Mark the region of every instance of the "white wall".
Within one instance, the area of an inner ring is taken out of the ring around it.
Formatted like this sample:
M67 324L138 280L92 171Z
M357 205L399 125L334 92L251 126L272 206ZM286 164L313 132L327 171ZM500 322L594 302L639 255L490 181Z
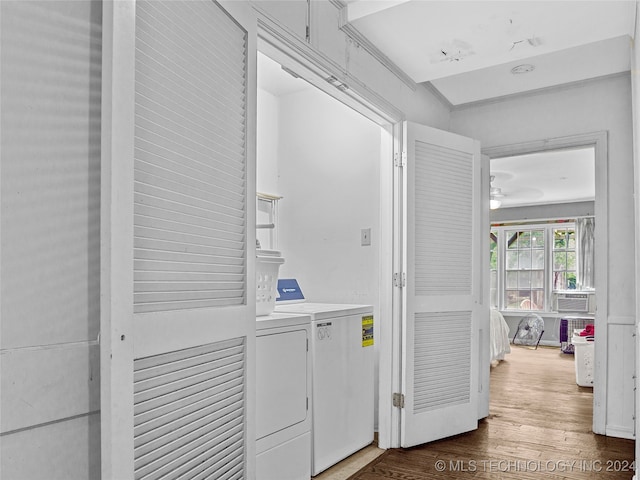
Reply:
M284 198L281 202L281 248L287 260L283 267L283 275L297 277L307 297L310 301L373 304L378 300L378 270L380 127L321 92L312 90L282 97L279 116L280 136L278 174L278 191ZM360 232L362 228L372 228L372 246L360 246Z
M634 187L631 99L631 83L627 74L586 83L454 110L451 116L451 130L478 139L485 148L601 131L608 131L609 162L608 179L608 203L609 225L602 225L608 230L608 312L598 312L606 318L608 342L606 406L606 433L613 435L631 436L633 432L634 397L633 390L634 361L635 349L632 335L635 322L636 287L634 262L635 254Z
M1 234L0 276L2 300L0 337L1 401L0 478L21 480L61 479L95 479L100 477L99 350L100 191L101 2L0 2L2 42L1 75Z
M258 89L257 96L257 150L256 154L257 158L257 192L263 193L274 194L278 193L278 163L279 127L278 123L279 109L279 102L277 97L262 89Z

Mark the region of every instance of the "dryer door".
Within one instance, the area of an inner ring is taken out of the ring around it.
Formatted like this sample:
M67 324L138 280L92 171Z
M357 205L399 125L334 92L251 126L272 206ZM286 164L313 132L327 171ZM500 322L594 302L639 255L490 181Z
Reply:
M307 416L307 334L306 330L297 330L279 333L258 335L256 339L256 378L257 382L256 399L256 438L259 439L304 421Z

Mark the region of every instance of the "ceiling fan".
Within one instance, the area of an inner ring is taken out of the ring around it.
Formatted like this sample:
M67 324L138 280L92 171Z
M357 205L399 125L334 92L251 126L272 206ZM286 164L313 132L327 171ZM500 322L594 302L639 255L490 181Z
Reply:
M494 187L492 184L490 187L490 209L496 209L500 207L502 203L502 198L505 196L502 192L500 187ZM495 176L491 174L490 179L490 183L493 183Z

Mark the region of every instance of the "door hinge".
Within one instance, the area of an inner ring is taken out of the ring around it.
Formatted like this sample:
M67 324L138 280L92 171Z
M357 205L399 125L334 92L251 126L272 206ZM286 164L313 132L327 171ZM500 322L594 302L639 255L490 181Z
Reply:
M404 394L398 393L393 393L393 395L392 402L394 407L403 408L404 408Z
M406 152L402 152L401 154L396 152L394 155L394 165L397 167L405 167L406 165L407 156Z
M394 273L393 278L395 288L396 287L400 288L404 288L406 285L406 276L404 272L400 273Z

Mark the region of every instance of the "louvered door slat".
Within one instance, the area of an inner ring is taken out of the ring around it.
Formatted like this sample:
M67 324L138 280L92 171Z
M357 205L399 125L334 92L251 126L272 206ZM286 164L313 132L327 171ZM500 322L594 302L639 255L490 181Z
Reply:
M210 423L217 419L225 417L235 410L237 401L241 399L243 393L242 384L215 395L204 397L199 401L176 407L165 415L157 417L138 426L138 434L135 439L135 443L141 455L154 451L168 439L177 438L192 430L203 422Z
M244 66L236 61L237 57L243 54L242 44L234 43L220 34L222 23L218 25L208 25L198 32L193 28L188 27L188 32L180 28L181 19L188 7L178 4L178 11L173 12L171 3L167 1L150 8L151 2L139 8L138 23L140 29L138 38L147 43L147 50L160 51L162 60L157 67L173 71L183 76L187 74L189 84L197 88L203 88L205 78L222 79L230 79L224 87L231 94L242 92L242 88L230 80L237 77L237 71ZM194 70L201 72L203 76L190 76L189 72ZM196 54L193 46L201 41L201 47ZM216 64L220 64L227 68L215 69ZM207 35L201 35L206 29ZM194 23L199 22L193 17ZM177 17L172 20L171 16Z
M180 369L184 365L196 364L205 360L213 358L222 358L242 352L242 342L237 339L231 339L224 342L219 342L216 349L212 350L210 346L206 345L197 347L193 347L188 350L182 350L164 353L160 362L157 357L142 358L136 360L136 370L133 378L137 381Z
M243 272L243 265L244 259L236 257L219 257L213 258L209 255L202 255L180 252L143 250L138 248L135 252L136 260L152 260L160 262L184 262L201 264L207 268L210 272L213 264L217 268L220 266L234 266L238 272ZM136 261L134 265L139 264Z
M140 208L141 212L134 217L136 225L140 227L147 227L156 228L172 232L181 232L188 234L209 237L214 237L235 242L239 242L244 239L242 232L238 233L228 231L228 225L225 225L227 230L220 229L218 225L207 224L207 225L188 223L184 220L190 220L182 218L180 222L175 221L170 218L163 218L165 212L162 211L156 212L153 207L144 206L146 208Z
M151 218L157 218L169 220L176 219L180 219L191 222L190 225L225 232L232 234L242 234L244 231L244 226L241 220L218 213L187 205L181 203L142 194L136 194L134 198L138 203L138 210L134 219L143 214L149 212Z
M215 418L215 414L210 416L201 416L201 422L197 427L190 430L188 426L170 431L168 435L158 438L154 444L148 446L148 453L144 453L143 449L136 448L136 468L143 477L147 473L158 470L160 474L164 468L176 459L180 459L181 468L186 469L190 467L190 461L201 454L206 454L209 447L208 443L213 440L217 440L228 438L242 432L242 418L238 418L231 408L229 415Z
M212 18L205 3L187 3L165 2L161 5L150 1L140 9L139 20L144 21L149 20L149 30L155 33L154 38L159 42L166 42L173 46L169 51L178 52L174 56L178 61L181 53L187 55L184 65L188 66L195 62L199 68L211 69L209 75L224 74L225 70L218 72L208 61L223 61L227 59L227 69L236 69L241 66L235 60L237 56L243 54L243 45L232 41L237 32L225 19ZM196 56L192 55L193 46L196 42L201 42L202 51ZM170 25L171 32L167 34L167 29L157 28L157 24ZM207 31L207 35L197 35L203 31Z
M220 119L211 119L198 114L197 109L191 108L187 105L179 104L156 93L158 101L154 101L146 91L144 86L139 87L138 107L141 117L146 118L155 115L162 119L166 130L166 125L172 125L175 132L189 131L193 138L194 143L212 148L222 147L225 151L237 152L244 146L238 142L239 138L227 137L229 126ZM163 128L151 124L147 121L145 128L152 131Z
M171 152L143 139L139 139L136 145L136 157L139 164L144 162L177 174L199 179L210 184L212 189L226 192L229 195L238 195L242 193L244 184L243 180L235 175L241 170L234 169L226 165L209 165L199 162L194 159L179 155ZM144 171L145 165L139 165L137 169Z
M160 479L177 478L184 474L192 475L219 462L222 457L236 462L242 454L245 391L241 379L244 375L246 354L244 340L237 339L134 360L134 423L135 479Z
M216 5L209 2L142 2L137 4L136 45L136 109L134 191L134 267L141 266L141 261L200 263L202 268L196 273L184 268L180 274L161 274L159 269L134 272L134 312L143 312L238 305L245 301L246 263L246 65L246 40L244 32ZM183 231L178 223L167 229L167 222L188 215L190 225ZM238 265L233 277L216 275L229 272L227 265ZM172 264L163 269L170 273Z
M438 206L437 208L418 208L415 213L415 229L416 295L444 295L467 294L471 293L472 270L468 267L471 265L473 216L472 201L473 187L473 172L470 153L456 151L421 142L416 142L416 164L415 168L416 196L416 204Z
M144 274L151 271L158 272L158 275L186 272L194 274L205 273L209 273L209 268L206 264L172 261L158 261L139 259L133 263L137 274ZM235 273L236 267L232 266L217 265L216 271L221 275L228 274L234 275Z
M135 422L139 434L143 434L152 429L156 428L165 419L169 421L189 406L198 404L202 400L209 402L216 403L220 401L222 395L235 395L238 387L242 387L242 378L233 370L196 385L186 387L182 390L163 397L157 397L149 398L143 402L136 404L134 408Z
M444 312L440 313L424 313L416 315L415 329L416 333L415 350L415 357L423 360L415 363L414 392L414 412L418 413L432 410L444 406L468 403L470 399L471 377L471 333L470 329L471 312L459 312L451 313Z
M214 193L210 190L210 186L196 180L177 176L174 178L169 179L170 175L155 174L145 171L141 164L141 168L137 170L138 181L144 185L149 185L167 192L177 191L179 184L184 188L189 188L188 193L183 194L183 198L205 201L215 205L217 209L223 212L227 210L229 215L237 215L244 207L242 201L231 195L226 195L224 191ZM168 195L161 198L171 198Z
M140 118L137 123L135 132L138 138L155 145L171 158L186 159L190 159L203 164L210 162L212 157L225 162L218 168L223 169L231 170L232 168L241 169L242 165L233 163L239 153L219 145L209 148L192 141L188 142L178 137L177 134L168 134L168 129L164 129L160 127L150 128L147 122ZM152 121L159 122L163 121L160 117L156 116ZM231 171L232 177L235 172ZM188 133L193 136L191 132Z
M134 230L135 234L141 238L157 239L169 242L188 244L196 246L209 247L215 247L227 249L235 252L241 247L242 243L241 241L224 240L216 237L214 232L202 232L209 234L197 235L177 230L169 230L162 228L156 228L144 226L137 226Z
M242 110L226 100L206 94L203 96L216 108L216 112L210 114L201 103L203 99L188 91L182 90L182 78L173 71L163 71L151 57L142 53L137 68L139 73L137 86L142 101L146 98L161 104L166 104L162 99L162 94L172 94L170 99L166 102L167 107L173 105L182 104L189 111L193 110L195 117L203 119L207 123L218 124L221 119L228 118L228 129L242 129L243 123ZM179 107L178 112L183 111Z

